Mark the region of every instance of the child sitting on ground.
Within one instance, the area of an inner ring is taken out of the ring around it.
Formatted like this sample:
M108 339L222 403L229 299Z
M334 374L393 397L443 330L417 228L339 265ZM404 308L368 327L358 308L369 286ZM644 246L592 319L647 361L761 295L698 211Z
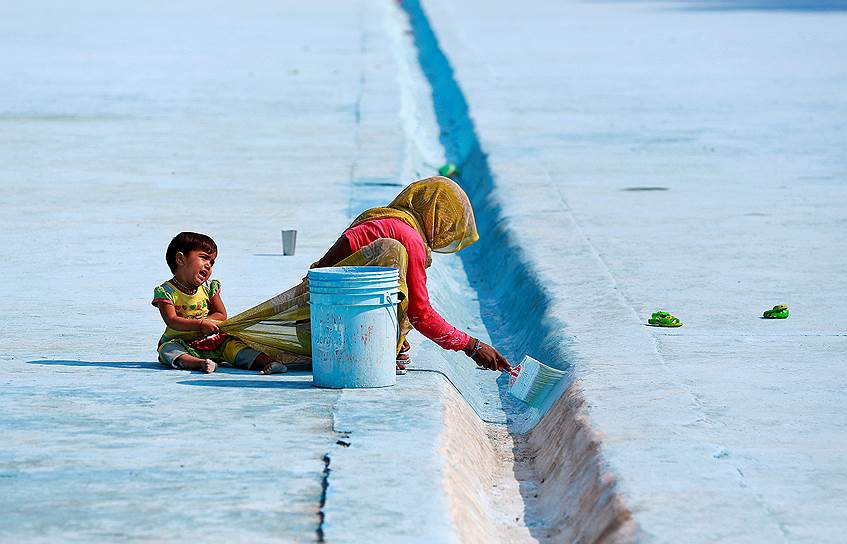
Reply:
M220 334L211 338L205 338L219 332L219 323L228 317L220 295L220 281L210 278L217 254L217 247L214 241L206 235L190 232L180 232L170 243L166 251L166 261L174 277L155 288L152 304L158 307L166 328L158 344L159 361L164 365L179 369L200 370L209 373L216 371L218 361L227 363L238 368L256 370L263 374L287 372L287 367L283 363L271 360L267 355L251 348L237 338Z

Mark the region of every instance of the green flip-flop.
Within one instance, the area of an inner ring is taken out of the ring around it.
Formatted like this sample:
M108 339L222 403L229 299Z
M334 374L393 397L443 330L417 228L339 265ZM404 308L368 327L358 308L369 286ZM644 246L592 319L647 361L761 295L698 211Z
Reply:
M659 327L678 327L682 326L682 322L679 319L668 312L664 311L659 311L653 313L651 318L647 320L649 325Z
M767 310L763 313L763 317L767 319L785 319L789 317L789 310L787 305L782 304L774 306L771 310Z

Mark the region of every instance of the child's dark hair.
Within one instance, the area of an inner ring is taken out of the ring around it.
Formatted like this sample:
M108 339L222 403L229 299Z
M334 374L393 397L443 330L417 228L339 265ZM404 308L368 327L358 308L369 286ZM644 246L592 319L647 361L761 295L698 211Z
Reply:
M166 261L172 273L176 271L176 255L179 251L187 255L190 251L197 250L201 250L210 253L217 253L217 246L213 239L206 235L192 232L181 232L171 240L166 251Z

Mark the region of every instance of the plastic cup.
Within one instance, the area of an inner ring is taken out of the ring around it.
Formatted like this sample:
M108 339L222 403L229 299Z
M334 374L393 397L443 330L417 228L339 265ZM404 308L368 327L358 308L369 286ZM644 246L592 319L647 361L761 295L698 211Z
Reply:
M281 230L283 251L283 255L290 256L295 254L296 239L297 230Z

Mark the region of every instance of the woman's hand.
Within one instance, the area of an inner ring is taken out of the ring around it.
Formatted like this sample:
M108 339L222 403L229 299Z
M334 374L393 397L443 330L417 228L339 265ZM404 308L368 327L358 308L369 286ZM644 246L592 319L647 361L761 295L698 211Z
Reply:
M205 335L209 335L214 333L219 332L219 322L208 318L203 318L205 319L201 319L199 326L200 331Z
M511 371L511 366L507 360L493 347L474 338L471 338L467 345L463 350L466 354L471 357L478 366L494 371L500 371L507 372Z

